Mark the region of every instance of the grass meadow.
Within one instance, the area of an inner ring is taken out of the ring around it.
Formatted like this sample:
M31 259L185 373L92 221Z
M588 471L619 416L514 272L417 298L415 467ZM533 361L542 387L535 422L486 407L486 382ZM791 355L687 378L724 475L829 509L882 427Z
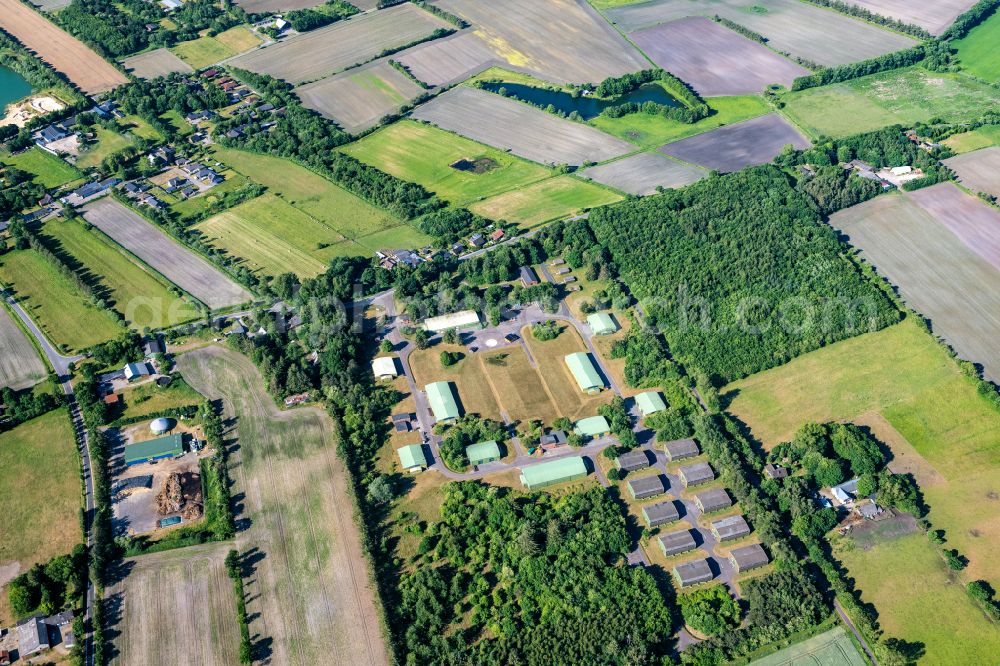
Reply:
M156 382L142 384L128 389L121 394L126 405L121 417L130 418L153 414L168 409L194 405L198 405L205 399L182 379L176 378L166 387L161 387Z
M497 220L503 219L518 224L525 229L581 212L585 209L616 202L623 198L620 194L593 183L587 182L569 175L563 175L537 182L522 188L481 201L469 207L472 211L489 218Z
M439 381L452 382L463 414L477 414L485 418L501 421L500 408L486 375L486 370L478 357L459 345L437 344L425 350L418 350L410 355L409 362L417 385L422 391L427 384ZM440 362L441 351L456 351L464 354L464 358L450 367L443 367Z
M260 39L244 26L237 26L212 37L206 35L194 40L179 43L170 50L194 69L199 69L247 51L260 44Z
M122 330L121 326L108 310L97 309L82 292L36 252L30 249L6 252L0 259L0 279L6 286L11 286L21 305L44 332L51 342L68 350L80 350L116 337Z
M99 166L106 157L124 149L133 142L129 137L95 124L92 129L95 134L95 142L86 149L81 151L76 161L76 166L83 169Z
M997 56L997 47L1000 42L1000 13L994 13L991 17L975 28L964 38L954 43L957 50L957 58L964 71L990 83L997 83L1000 79L1000 60Z
M962 153L969 152L983 148L993 146L1000 146L1000 126L984 126L974 130L957 134L942 142L957 153Z
M34 175L34 180L47 188L53 188L58 187L82 177L81 173L75 168L63 160L43 150L37 146L33 147L16 155L5 154L0 159L3 163Z

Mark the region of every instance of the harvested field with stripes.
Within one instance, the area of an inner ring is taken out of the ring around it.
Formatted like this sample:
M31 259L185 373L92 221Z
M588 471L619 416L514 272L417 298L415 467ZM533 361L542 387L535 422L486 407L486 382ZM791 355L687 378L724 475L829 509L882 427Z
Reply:
M34 346L6 308L0 314L0 386L20 390L34 385L46 377L47 369Z
M868 59L917 45L916 39L878 27L831 10L795 0L654 0L650 2L626 5L608 10L605 14L623 30L630 33L648 27L690 16L719 16L743 26L765 37L770 48L828 67Z
M505 66L527 72L554 83L596 83L606 78L644 69L649 65L642 56L594 11L585 0L507 0L503 2L486 2L479 0L437 0L436 5L471 22L476 35Z
M679 162L660 154L650 153L642 153L606 164L587 168L579 174L594 181L634 195L648 195L656 192L658 187L669 188L677 188L693 183L707 175L703 169Z
M463 32L449 37L420 45L396 57L419 80L431 86L440 86L459 82L494 63L500 62L482 39L472 32Z
M38 57L60 72L87 94L92 95L102 93L128 82L127 77L103 59L86 45L60 28L30 7L17 0L0 0L0 27L16 38L25 46L36 53Z
M372 13L360 14L348 20L339 21L326 27L295 36L235 58L230 62L232 66L272 76L297 84L318 80L374 58L386 50L400 47L426 37L436 29L454 26L411 4L407 3Z
M763 46L705 17L689 17L632 33L630 37L655 63L689 84L702 96L760 94L768 85L777 83L789 88L796 77L808 75L810 71Z
M139 78L149 79L167 75L174 72L183 73L189 73L194 70L185 62L172 52L165 48L161 48L122 60L122 64L127 71Z
M304 105L335 121L347 132L356 133L373 127L385 116L396 112L404 105L422 93L424 89L383 60L301 87L294 90Z
M1000 147L995 146L985 148L946 159L944 164L955 171L963 185L974 192L982 192L1000 198Z
M227 307L251 300L252 295L221 272L207 261L170 238L138 214L112 199L106 198L88 204L84 209L85 219L182 289L213 309Z
M412 114L414 118L425 121L475 140L543 164L559 164L580 165L587 161L600 162L632 152L635 146L587 126L560 118L522 103L488 92L468 87L460 86L439 96L416 109Z
M781 152L783 146L790 144L799 149L807 148L811 143L777 113L773 113L661 146L660 152L684 161L721 172L737 171L746 166L768 163Z
M847 0L848 4L862 7L876 14L922 27L933 35L938 35L950 26L958 16L966 11L975 4L975 0L933 0L933 2L914 2L910 0Z

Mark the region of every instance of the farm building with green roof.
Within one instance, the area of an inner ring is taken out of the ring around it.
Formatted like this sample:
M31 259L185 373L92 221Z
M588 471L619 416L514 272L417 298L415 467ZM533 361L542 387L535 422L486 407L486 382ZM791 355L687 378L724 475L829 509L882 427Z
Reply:
M617 332L619 327L612 317L608 313L600 312L589 315L587 319L587 323L595 335L609 335Z
M579 456L572 456L530 466L523 468L520 477L521 482L528 490L533 490L558 483L586 477L588 473L584 459Z
M397 453L404 470L409 472L420 471L428 466L427 460L421 444L413 444L397 449Z
M425 390L436 422L440 422L447 423L456 420L460 415L458 406L450 383L445 381L440 381L426 385Z
M605 417L600 415L581 419L574 424L574 432L579 435L594 438L601 437L610 433L610 425Z
M583 392L590 394L596 394L603 390L605 385L598 372L589 354L585 352L577 352L565 356L565 361L578 385Z
M653 391L646 391L635 396L635 401L643 417L662 411L666 410L666 404L659 392Z
M470 464L474 466L497 461L501 458L499 444L495 441L484 441L466 447L466 454Z
M124 458L126 465L135 465L162 459L177 457L183 454L183 435L179 433L146 441L129 444L125 445Z

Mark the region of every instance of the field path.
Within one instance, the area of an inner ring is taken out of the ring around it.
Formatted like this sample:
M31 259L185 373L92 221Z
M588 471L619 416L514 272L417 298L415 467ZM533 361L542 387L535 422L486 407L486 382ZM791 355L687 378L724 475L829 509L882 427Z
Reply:
M221 347L210 347L180 356L178 365L189 384L211 399L223 399L226 422L236 418L235 434L239 443L230 459L234 482L233 499L243 506L237 517L238 524L249 523L236 537L240 551L256 561L254 574L246 581L251 634L262 655L260 663L309 665L318 663L381 665L391 662L381 631L376 593L372 587L348 491L349 475L336 453L333 425L326 413L314 407L281 412L264 389L264 380L248 358Z

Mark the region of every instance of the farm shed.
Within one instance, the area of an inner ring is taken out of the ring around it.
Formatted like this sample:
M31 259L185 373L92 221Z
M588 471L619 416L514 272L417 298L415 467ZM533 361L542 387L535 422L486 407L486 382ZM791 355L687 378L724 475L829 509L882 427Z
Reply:
M723 518L711 523L711 532L719 539L723 541L739 538L750 534L751 530L742 515L736 515Z
M609 335L617 332L619 327L612 317L608 313L600 312L589 315L587 319L588 324L595 335Z
M664 451L668 461L674 461L698 455L700 451L697 445L693 439L681 439L665 443L664 446Z
M638 394L634 398L642 416L645 417L657 412L664 411L667 407L665 402L658 391L648 391Z
M700 559L673 567L673 574L675 579L681 587L686 587L697 584L707 582L713 579L714 575L707 559Z
M651 528L678 520L680 516L678 509L673 501L666 501L646 506L642 508L642 515L648 526Z
M574 425L574 432L579 435L592 438L598 438L606 435L610 433L610 426L605 417L598 415L599 416L588 417L577 421Z
M713 480L715 476L714 472L709 464L704 462L701 462L681 467L678 473L683 483L686 487L703 483Z
M539 283L539 279L535 270L530 266L522 266L519 270L520 277L522 284L526 287L535 285Z
M704 513L708 513L732 506L732 501L725 489L719 488L713 488L694 495L694 500L699 509Z
M183 435L179 433L142 442L125 445L124 457L126 465L132 465L155 461L179 456L183 454Z
M466 447L466 453L471 465L479 465L500 460L501 454L497 441L484 441Z
M691 530L686 528L685 530L673 532L660 536L658 540L661 550L665 556L671 556L686 552L695 548L697 544Z
M588 353L584 352L578 352L565 356L565 361L578 385L581 391L590 394L595 394L604 389L604 383Z
M423 325L424 329L431 333L444 331L451 329L460 329L481 326L481 321L478 313L471 310L467 310L429 318L425 320Z
M422 470L428 466L427 460L424 454L422 445L418 444L413 444L396 449L403 469L408 472L417 472Z
M769 563L769 559L766 553L759 543L745 546L733 549L730 554L729 558L738 574L751 569L763 566Z
M398 371L394 357L379 357L372 360L372 368L374 376L378 380L390 380L398 376Z
M440 381L426 385L425 390L436 422L447 423L453 421L459 417L459 410L450 382Z
M636 500L642 500L662 494L667 490L662 478L658 475L647 476L631 480L627 483L630 494Z
M520 480L528 490L533 490L561 482L582 478L587 475L587 468L583 458L578 456L573 456L526 467L521 470Z
M130 381L146 376L151 375L152 371L148 364L144 362L138 363L128 363L124 368L124 378Z
M642 469L649 467L650 463L647 455L645 451L641 449L637 449L620 454L616 459L616 465L618 469L630 472Z

